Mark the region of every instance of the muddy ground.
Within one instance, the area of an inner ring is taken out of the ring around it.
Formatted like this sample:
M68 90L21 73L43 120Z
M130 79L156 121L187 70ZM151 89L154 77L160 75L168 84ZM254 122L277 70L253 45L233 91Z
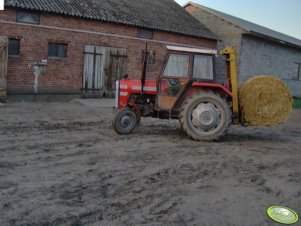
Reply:
M11 103L0 107L0 225L153 225L248 226L277 225L267 217L265 211L270 205L282 205L290 207L301 215L301 110L294 110L287 124L273 128L250 128L232 127L226 137L215 143L194 142L182 133L177 121L163 121L152 119L143 119L139 129L133 134L125 136L116 135L111 126L113 108L99 108L72 102L66 103Z

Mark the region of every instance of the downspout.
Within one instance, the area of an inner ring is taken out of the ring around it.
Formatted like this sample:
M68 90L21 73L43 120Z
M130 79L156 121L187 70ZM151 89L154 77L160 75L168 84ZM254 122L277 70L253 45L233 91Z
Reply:
M38 93L38 86L39 76L41 72L44 76L46 74L46 70L47 60L43 60L40 62L36 62L34 65L34 79L33 84L34 98L34 102L36 102Z

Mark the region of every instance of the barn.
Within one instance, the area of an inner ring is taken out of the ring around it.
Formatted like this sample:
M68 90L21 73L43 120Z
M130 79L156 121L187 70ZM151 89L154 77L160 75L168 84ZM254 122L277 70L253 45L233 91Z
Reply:
M238 57L238 65L239 83L241 83L251 76L264 74L277 76L287 83L295 97L301 97L301 40L289 36L236 17L189 1L183 8L216 34L219 38L218 49L221 49L226 46L236 46ZM217 59L217 74L220 75L221 81L225 75L224 64L221 59Z
M24 99L41 98L49 96L109 97L114 95L114 81L127 74L130 78L140 78L142 71L142 63L145 51L147 52L147 78L157 77L161 70L166 52L166 45L177 45L193 47L216 48L217 44L216 37L210 30L200 23L173 0L84 0L5 0L5 8L0 15L1 62L0 89L4 100L6 95L12 99ZM146 51L146 42L148 47Z

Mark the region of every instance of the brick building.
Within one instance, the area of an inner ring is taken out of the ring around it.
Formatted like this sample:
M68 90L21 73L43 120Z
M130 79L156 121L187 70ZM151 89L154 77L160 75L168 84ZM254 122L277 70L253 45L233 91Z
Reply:
M5 0L5 10L0 12L0 36L9 38L6 90L9 96L40 94L71 94L89 96L112 96L114 89L114 80L123 77L125 73L131 78L140 78L142 71L142 64L146 43L148 44L148 61L147 74L148 78L155 78L160 72L166 52L166 45L175 45L194 46L208 48L216 48L217 43L215 35L180 6L172 0L83 0Z
M294 96L301 97L301 40L297 39L244 20L192 2L190 2L183 6L187 11L218 36L220 40L218 44L218 49L221 49L226 46L235 46L238 54L238 64L239 82L241 83L249 77L253 75L260 75L265 74L277 76L285 81L290 88ZM224 77L224 64L221 59L217 61L217 74Z

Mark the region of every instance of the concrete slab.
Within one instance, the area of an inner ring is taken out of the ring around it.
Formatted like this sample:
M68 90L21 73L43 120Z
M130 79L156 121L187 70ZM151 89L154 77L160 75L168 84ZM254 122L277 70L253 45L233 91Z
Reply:
M94 108L113 108L115 103L115 99L111 98L91 98L83 99L75 98L77 99L73 99L73 101L77 102L83 105Z

